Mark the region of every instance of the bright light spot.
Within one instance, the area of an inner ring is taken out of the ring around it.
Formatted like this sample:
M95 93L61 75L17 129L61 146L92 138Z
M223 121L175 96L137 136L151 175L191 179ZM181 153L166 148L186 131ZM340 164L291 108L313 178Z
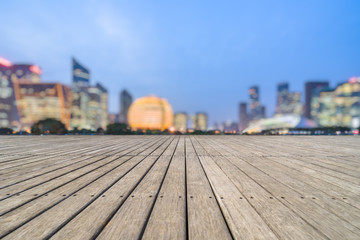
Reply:
M38 75L41 75L42 73L42 72L39 66L35 65L31 65L29 68L30 71Z
M7 67L11 67L12 65L12 63L8 60L4 58L0 57L0 65Z

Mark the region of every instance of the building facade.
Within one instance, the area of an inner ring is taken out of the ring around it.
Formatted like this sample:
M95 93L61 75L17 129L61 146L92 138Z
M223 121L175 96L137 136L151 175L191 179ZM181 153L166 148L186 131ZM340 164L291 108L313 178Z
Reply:
M174 116L174 126L176 131L178 131L183 132L183 133L187 131L187 120L188 118L186 113L176 113Z
M59 83L19 83L19 91L17 101L17 105L19 117L21 125L21 130L30 131L32 125L40 120L51 118L59 120L68 128L70 127L71 105L71 94L69 88Z
M259 87L257 86L253 86L249 89L250 107L250 115L249 113L250 120L257 120L262 118L261 108L259 98Z
M277 89L277 101L276 114L292 114L301 115L303 112L303 108L301 102L301 96L300 92L289 92L289 84L287 83L279 83Z
M90 86L90 71L73 58L72 61L72 80L73 80L71 89L72 101L71 114L70 129L87 129L95 131L99 128L106 129L108 122L108 92L102 85L98 83L94 86Z
M321 91L321 89L314 94L311 105L312 106L311 113L313 119L320 125L325 127L330 126L343 126L353 128L358 128L360 125L360 78L355 77L348 80L349 81L339 84L335 89L331 89L324 87Z
M239 130L241 131L247 128L249 121L249 117L247 111L247 103L245 102L241 102L239 105Z
M195 114L197 115L193 115L190 117L191 123L191 128L194 130L207 131L208 127L207 113L199 112Z
M312 99L315 93L320 89L321 89L325 87L329 87L329 85L328 81L310 81L305 83L305 99L304 112L304 116L309 119L311 119L312 118L311 113L311 105Z
M69 88L59 83L41 83L41 70L37 65L25 64L13 64L6 59L0 58L0 127L8 127L18 131L22 130L26 131L30 131L32 125L38 121L48 118L53 118L59 120L69 127L70 123L71 95Z
M119 118L119 122L128 124L128 112L131 105L133 101L132 97L128 91L124 89L120 94L120 105Z

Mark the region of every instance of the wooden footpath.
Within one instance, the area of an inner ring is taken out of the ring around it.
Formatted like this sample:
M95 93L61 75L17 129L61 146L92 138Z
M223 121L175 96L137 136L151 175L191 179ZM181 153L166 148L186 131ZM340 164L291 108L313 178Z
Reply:
M352 136L139 136L0 136L0 239L197 239L296 239L360 239L360 137Z

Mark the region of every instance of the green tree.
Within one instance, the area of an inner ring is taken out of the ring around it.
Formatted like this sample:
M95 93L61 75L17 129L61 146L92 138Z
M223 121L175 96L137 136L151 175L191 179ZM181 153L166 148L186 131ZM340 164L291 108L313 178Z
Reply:
M0 128L0 135L9 135L13 133L13 130L10 128Z
M130 128L127 124L121 123L115 123L111 124L109 124L108 123L106 132L107 134L116 135L121 135L130 134L132 133Z
M67 132L67 130L64 124L60 121L55 119L49 118L47 119L41 120L36 123L31 127L31 131L32 133L37 135L42 134L55 134L59 135L66 134Z

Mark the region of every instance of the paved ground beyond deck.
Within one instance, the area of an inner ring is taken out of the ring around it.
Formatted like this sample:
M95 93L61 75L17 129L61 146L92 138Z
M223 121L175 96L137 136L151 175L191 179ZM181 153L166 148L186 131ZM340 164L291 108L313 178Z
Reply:
M51 136L15 137L0 137L0 238L9 239L200 239L334 239L360 239L360 137L350 136L323 137L239 136Z

